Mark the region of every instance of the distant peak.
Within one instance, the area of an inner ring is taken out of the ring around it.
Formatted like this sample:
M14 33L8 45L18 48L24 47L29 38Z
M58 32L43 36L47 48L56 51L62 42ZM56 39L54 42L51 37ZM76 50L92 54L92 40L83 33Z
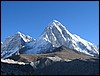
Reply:
M15 35L16 36L17 35L21 37L22 36L24 36L24 34L22 34L22 33L18 31Z
M22 34L19 32L17 32L17 34Z
M16 35L20 37L21 38L26 42L32 41L33 38L27 35L23 35L25 34L18 32L14 35L16 36Z
M54 22L58 22L60 21L54 20L52 21Z

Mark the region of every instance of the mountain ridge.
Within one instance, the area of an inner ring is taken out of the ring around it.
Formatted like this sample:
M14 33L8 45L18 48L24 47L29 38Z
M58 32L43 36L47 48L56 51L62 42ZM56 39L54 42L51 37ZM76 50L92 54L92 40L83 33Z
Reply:
M98 55L100 53L97 50L95 45L81 38L75 34L71 34L66 28L66 27L62 25L59 21L55 20L53 20L53 21L49 23L47 27L46 27L42 33L36 40L29 36L27 36L18 32L13 36L10 37L5 40L5 42L3 42L1 50L2 51L1 56L6 58L5 55L6 53L6 56L8 52L8 55L12 53L14 52L12 51L16 51L14 53L18 50L22 48L24 48L25 51L22 53L29 54L38 54L50 52L53 52L54 49L59 47L63 45L69 48L74 49L78 51L89 55L94 56ZM17 43L16 46L12 46L16 44L13 43ZM18 37L13 37L16 36ZM17 50L16 48L17 46Z

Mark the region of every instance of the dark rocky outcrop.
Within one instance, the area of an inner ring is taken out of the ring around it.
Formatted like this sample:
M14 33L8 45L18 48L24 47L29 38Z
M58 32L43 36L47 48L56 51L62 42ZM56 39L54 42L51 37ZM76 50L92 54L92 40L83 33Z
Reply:
M30 63L25 65L13 64L1 62L1 74L4 75L99 75L99 59L89 59L85 60L75 59L71 61L68 62L66 61L61 60L63 61L52 61L51 59L47 58L42 58L39 60L34 62L30 62Z
M99 75L99 58L90 56L82 53L76 52L75 50L66 48L67 47L61 46L63 47L58 47L60 48L55 49L53 53L39 54L27 54L15 55L11 57L8 58L18 62L23 62L26 64L24 65L19 64L15 64L9 63L1 62L1 75Z

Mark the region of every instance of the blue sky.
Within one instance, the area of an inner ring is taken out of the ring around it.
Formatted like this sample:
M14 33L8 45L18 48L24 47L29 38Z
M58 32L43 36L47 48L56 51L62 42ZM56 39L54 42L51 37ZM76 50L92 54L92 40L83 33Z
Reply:
M6 2L8 1L2 1L1 4L1 41L4 41L8 36L12 36L13 35L17 32L19 31L24 34L27 35L29 35L34 38L38 38L45 28L51 21L55 19L62 23L71 33L79 35L82 38L97 45L98 43L99 45L99 2L97 1L12 1Z

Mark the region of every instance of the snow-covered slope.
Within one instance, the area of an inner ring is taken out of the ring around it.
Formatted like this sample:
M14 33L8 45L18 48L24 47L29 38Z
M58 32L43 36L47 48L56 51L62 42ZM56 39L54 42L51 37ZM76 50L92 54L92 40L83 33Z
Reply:
M3 43L4 42L1 42L1 46Z
M63 45L69 48L74 49L80 52L93 56L99 55L99 51L97 51L97 47L93 44L81 38L75 34L71 34L66 28L66 27L62 25L59 21L55 20L51 21L53 22L50 22L41 35L35 40L29 36L24 36L26 35L22 34L19 32L13 36L9 37L4 41L6 42L3 42L1 50L1 57L6 58L16 53L17 54L19 54L19 50L18 52L19 49L21 53L30 54L45 53L52 52L54 49ZM23 50L24 47L24 52L22 52Z
M33 38L29 36L24 36L26 35L19 33L21 32L17 32L16 34L7 38L6 39L2 45L1 50L1 57L6 58L12 56L14 54L18 54L21 52L19 50L25 47L26 44L31 41L35 41L34 40Z
M81 38L75 34L71 34L66 28L66 27L61 24L61 23L56 20L53 20L53 21L49 23L47 27L46 27L44 31L41 35L36 41L36 42L31 50L27 51L27 53L42 53L50 51L54 50L53 49L53 48L62 46L63 45L69 48L74 49L80 52L93 56L98 55L99 53L96 48L96 46L89 42Z

